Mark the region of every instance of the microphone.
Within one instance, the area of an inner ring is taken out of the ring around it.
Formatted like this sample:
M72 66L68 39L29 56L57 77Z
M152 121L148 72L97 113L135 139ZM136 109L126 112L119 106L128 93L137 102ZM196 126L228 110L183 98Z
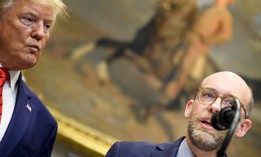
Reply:
M235 99L235 101L231 107L226 107L222 109L218 112L212 116L211 121L213 127L218 130L222 130L229 129L225 138L220 148L217 152L217 157L224 157L225 153L225 151L238 125L240 121L240 101L237 99Z
M211 119L211 123L213 127L217 130L225 130L229 128L230 128L231 125L233 121L236 111L235 112L234 107L226 107L222 109L220 109L222 110L218 112L213 115Z

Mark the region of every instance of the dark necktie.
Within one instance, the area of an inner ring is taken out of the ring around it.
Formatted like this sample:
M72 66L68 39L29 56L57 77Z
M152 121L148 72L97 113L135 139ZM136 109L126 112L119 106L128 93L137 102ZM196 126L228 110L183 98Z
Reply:
M3 87L4 85L6 80L9 80L10 77L8 71L2 68L0 68L0 122L1 124L2 114L3 98L2 100Z

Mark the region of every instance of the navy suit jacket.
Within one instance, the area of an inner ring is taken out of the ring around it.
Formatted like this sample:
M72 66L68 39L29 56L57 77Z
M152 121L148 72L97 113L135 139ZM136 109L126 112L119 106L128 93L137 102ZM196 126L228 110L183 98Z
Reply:
M107 153L105 157L176 157L179 148L182 141L185 137L182 137L177 140L178 141L172 142L157 144L145 142L118 142L114 143L110 149Z
M22 75L20 75L18 81L18 91L14 111L11 120L4 136L0 144L0 156L3 157L50 157L53 147L57 132L57 123L55 120L43 104L38 98L27 86L22 79Z

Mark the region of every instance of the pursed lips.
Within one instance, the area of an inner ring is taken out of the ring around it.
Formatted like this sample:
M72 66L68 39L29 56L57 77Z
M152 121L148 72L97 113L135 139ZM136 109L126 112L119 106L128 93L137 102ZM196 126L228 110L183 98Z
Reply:
M35 44L31 44L27 46L31 48L35 51L38 52L40 51L40 49L39 45Z

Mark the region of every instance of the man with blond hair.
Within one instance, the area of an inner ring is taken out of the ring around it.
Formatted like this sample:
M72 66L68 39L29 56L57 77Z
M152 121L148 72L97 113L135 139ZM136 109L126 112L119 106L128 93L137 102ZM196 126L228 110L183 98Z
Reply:
M58 15L66 15L66 5L60 0L0 0L0 151L1 157L23 157L27 156L34 157L50 157L53 147L57 132L57 123L56 121L36 95L30 90L22 79L22 75L21 70L27 69L33 67L37 62L44 49L49 38L50 32L55 22Z

